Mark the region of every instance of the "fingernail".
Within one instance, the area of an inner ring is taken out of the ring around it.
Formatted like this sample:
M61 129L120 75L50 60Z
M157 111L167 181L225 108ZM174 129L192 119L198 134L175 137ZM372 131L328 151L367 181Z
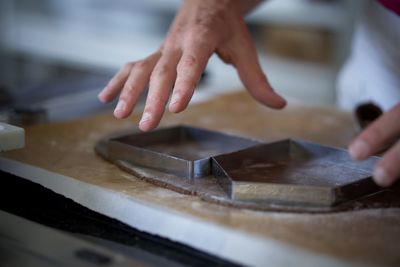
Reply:
M114 115L117 115L115 116L120 117L125 110L126 108L126 102L124 100L120 100L117 105L114 111Z
M376 167L373 173L373 176L376 183L381 186L385 186L383 187L390 185L391 181L389 176L388 176L386 171L381 167L377 166L379 167Z
M178 107L178 101L174 101L176 102L171 102L169 105L169 109L171 112L175 112Z
M98 96L98 98L101 102L105 102L104 97L104 91L102 91L98 94L97 98Z
M366 158L369 154L370 149L369 148L368 144L361 140L357 140L350 146L349 151L350 154L353 159L358 160Z
M283 108L287 105L287 103L286 99L284 99L284 98L280 96L281 102L280 106L278 107Z
M143 114L139 124L142 124L150 120L152 116L151 115L150 113L147 112L143 113Z
M170 103L171 106L175 104L177 101L178 103L179 97L177 94L173 94L171 98Z

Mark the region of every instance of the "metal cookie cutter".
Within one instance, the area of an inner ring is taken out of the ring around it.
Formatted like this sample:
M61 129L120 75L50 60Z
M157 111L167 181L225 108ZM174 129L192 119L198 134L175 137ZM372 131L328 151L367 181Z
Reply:
M136 133L115 138L109 139L107 147L108 158L112 161L126 161L138 166L154 169L181 177L192 178L196 178L209 175L211 170L210 157L246 148L260 143L258 141L207 130L186 126L177 126L170 128L166 128L146 133Z
M372 168L378 159L374 157L362 162L353 162L345 150L319 145L304 141L286 140L268 144L263 144L240 151L213 157L213 172L218 178L219 182L231 199L258 202L264 201L280 203L325 206L331 206L379 191L380 189L371 178Z

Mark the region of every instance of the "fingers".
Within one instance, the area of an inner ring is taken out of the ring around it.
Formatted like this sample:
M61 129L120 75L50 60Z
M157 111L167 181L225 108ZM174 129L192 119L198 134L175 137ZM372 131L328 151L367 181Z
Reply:
M120 119L124 118L130 115L139 98L140 94L141 94L148 83L150 78L150 75L156 63L160 56L160 53L156 53L141 61L135 63L132 68L129 76L125 83L121 93L119 99L118 103L114 111L114 116Z
M211 53L203 48L199 47L195 47L188 52L184 52L181 58L177 67L177 76L174 87L169 107L169 111L177 113L180 112L186 108L189 102L192 97L197 83L200 78L202 73L204 70L209 58Z
M274 91L267 79L260 66L257 55L256 50L249 36L247 36L242 38L241 42L237 43L235 51L236 51L232 56L232 62L236 68L240 78L243 83L249 92L255 99L268 106L272 108L281 109L286 105L286 100L276 93Z
M98 98L101 102L105 103L109 102L115 98L121 90L125 83L125 82L129 75L134 65L134 61L129 63L125 64L115 75L109 82L105 88L99 93Z
M384 187L392 185L400 176L400 141L398 141L389 151L385 153L384 157L378 162L374 169L373 176L374 179L377 184Z
M377 152L392 141L400 136L400 125L399 121L400 115L400 103L393 108L379 117L377 120L370 125L358 136L354 140L349 147L349 152L353 159L359 160L363 160Z
M144 131L148 131L156 127L161 119L173 85L176 78L176 67L178 63L181 53L177 50L175 51L169 51L164 53L155 66L150 78L149 90L143 114L141 120L139 124L139 128Z
M146 102L145 108L139 126L144 132L153 129L159 122L162 116L172 88L175 82L170 108L171 112L179 112L186 108L193 94L196 85L207 63L212 51L197 44L182 55L180 50L171 50L162 54L157 53L144 60L138 62L126 64L112 79L103 91L99 95L99 99L104 102L110 101L114 98L121 92L118 103L114 111L115 118L125 118L131 113L139 97L146 85L150 81L149 91Z
M362 160L374 154L394 140L399 139L400 135L400 125L399 121L400 115L400 104L398 104L387 112L382 115L374 122L370 125L358 136L354 140L349 147L349 152L353 159ZM377 184L383 186L388 186L394 183L400 176L400 141L396 141L398 142L394 145L385 153L383 158L377 164L374 169L373 176Z

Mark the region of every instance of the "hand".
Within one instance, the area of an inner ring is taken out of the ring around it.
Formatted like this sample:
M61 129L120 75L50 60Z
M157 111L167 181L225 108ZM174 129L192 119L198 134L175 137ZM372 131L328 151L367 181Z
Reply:
M129 116L145 86L149 83L149 90L143 114L139 126L140 130L147 131L156 127L160 121L169 97L172 91L169 110L176 113L183 111L187 106L193 94L197 83L211 55L216 52L223 61L235 67L242 82L252 96L261 103L273 108L283 108L287 102L274 92L262 70L259 64L255 47L243 18L245 12L258 1L218 0L186 0L183 4L174 20L165 40L157 52L142 60L127 63L109 82L99 95L99 99L103 102L108 102L112 100L119 94L119 101L114 112L115 117L122 118Z
M378 152L388 146L392 145L388 151L384 155L374 168L373 177L377 184L385 187L394 183L400 176L400 103L382 115L355 138L349 147L349 152L353 159L362 160Z

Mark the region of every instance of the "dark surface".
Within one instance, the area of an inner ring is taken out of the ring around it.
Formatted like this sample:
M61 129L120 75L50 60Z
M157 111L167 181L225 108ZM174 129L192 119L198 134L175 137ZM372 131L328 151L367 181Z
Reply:
M65 197L34 183L7 173L0 172L0 175L2 184L0 188L0 209L35 222L64 231L91 236L144 250L150 253L179 263L188 266L238 266L234 264L170 240L142 232L118 221L92 211Z

